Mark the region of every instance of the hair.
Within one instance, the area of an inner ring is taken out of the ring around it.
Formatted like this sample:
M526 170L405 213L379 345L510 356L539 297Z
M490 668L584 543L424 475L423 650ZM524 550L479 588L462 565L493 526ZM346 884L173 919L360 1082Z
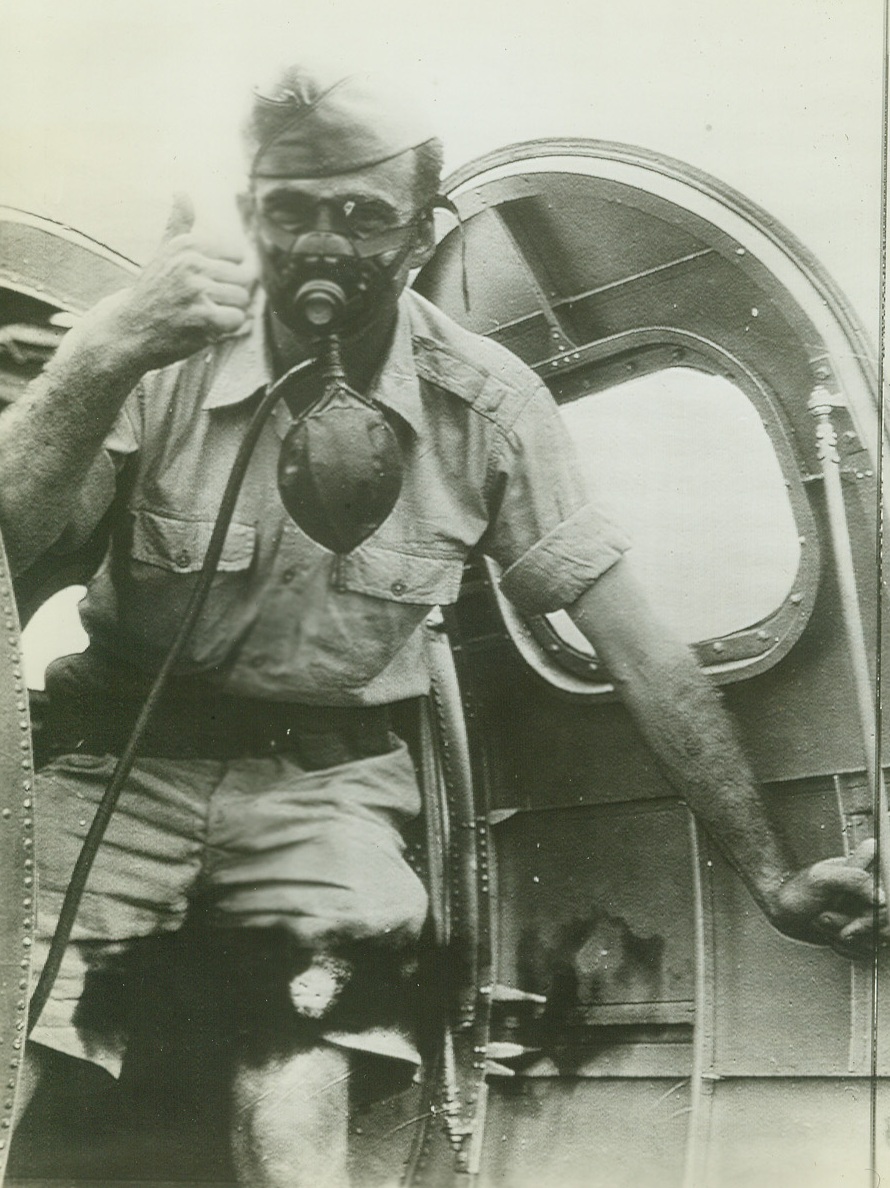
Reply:
M433 201L440 193L444 158L443 144L439 138L432 138L413 149L415 160L415 182L414 197L416 208L421 211L430 206Z

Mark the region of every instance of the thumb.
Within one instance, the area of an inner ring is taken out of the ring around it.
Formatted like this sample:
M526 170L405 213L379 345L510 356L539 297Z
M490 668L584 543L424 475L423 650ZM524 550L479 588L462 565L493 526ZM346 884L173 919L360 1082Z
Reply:
M173 197L172 207L168 216L162 239L165 243L177 236L185 234L191 230L195 222L196 215L193 203L189 195L183 191L177 191Z

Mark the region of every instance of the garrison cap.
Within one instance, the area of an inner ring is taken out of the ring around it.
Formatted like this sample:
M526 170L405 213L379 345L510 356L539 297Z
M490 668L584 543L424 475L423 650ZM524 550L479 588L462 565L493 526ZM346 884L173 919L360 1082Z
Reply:
M251 178L317 178L352 172L383 162L437 138L436 133L421 108L410 96L394 87L388 77L370 72L352 74L330 81L299 67L292 67L281 74L270 92L256 91L245 131L249 151L253 154L250 169Z

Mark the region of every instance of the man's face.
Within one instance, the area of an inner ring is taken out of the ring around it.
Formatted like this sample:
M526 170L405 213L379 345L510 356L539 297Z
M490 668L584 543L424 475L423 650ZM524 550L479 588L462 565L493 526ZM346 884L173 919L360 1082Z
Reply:
M303 327L287 316L305 275L293 266L294 256L287 248L300 242L300 236L321 232L344 238L358 254L367 253L372 273L370 296L344 328L346 334L359 334L369 322L390 314L411 270L427 260L434 246L431 216L417 209L415 191L416 168L413 150L381 163L353 173L318 179L256 178L252 190L238 201L245 227L258 253L261 278L275 312L299 334Z

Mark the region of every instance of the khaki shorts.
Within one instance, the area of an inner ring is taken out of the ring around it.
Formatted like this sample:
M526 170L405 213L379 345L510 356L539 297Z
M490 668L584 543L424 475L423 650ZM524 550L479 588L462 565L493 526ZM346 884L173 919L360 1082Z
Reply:
M419 935L428 907L424 887L405 861L400 829L420 811L420 796L407 748L399 742L392 752L317 771L307 771L289 754L229 761L138 759L117 807L91 873L68 949L51 997L32 1034L34 1040L118 1072L127 1036L78 1021L76 1014L86 978L114 962L138 939L178 932L195 902L216 926L238 929L285 929L299 946L312 950L352 942L384 942L399 950ZM75 754L59 757L39 773L35 786L38 907L34 977L39 973L70 875L97 804L114 768L115 758ZM327 1041L416 1062L416 1049L399 1026L366 1027L359 1033L327 1031Z

